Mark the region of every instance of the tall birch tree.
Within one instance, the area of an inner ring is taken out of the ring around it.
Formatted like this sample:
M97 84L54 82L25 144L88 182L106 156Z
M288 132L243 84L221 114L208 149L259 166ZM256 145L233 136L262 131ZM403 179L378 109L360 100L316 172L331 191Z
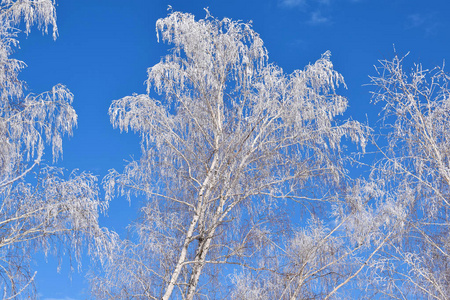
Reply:
M123 131L131 130L140 134L142 155L139 160L130 162L122 173L112 170L104 181L108 198L118 194L145 196L141 218L133 226L137 238L123 241L114 251L115 257L106 264L104 273L93 277L93 293L101 299L187 299L214 298L214 293L224 293L219 288L237 266L252 270L259 268L255 258L263 252L270 251L277 232L289 229L287 205L300 201L303 212L310 216L320 204L335 195L331 189L339 185L344 173L341 155L341 140L344 135L364 145L364 129L357 121L339 123L334 120L346 110L347 100L336 93L337 86L344 85L343 77L333 69L328 51L313 64L287 75L275 64L268 62L268 54L262 40L249 23L211 17L208 11L206 18L197 20L189 13L173 12L156 23L158 38L172 46L168 54L156 65L148 69L147 94L128 96L113 102L109 110L112 125Z

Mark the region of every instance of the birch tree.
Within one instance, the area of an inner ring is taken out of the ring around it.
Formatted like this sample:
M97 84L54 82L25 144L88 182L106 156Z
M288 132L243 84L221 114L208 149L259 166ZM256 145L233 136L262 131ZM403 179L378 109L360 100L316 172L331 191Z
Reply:
M336 122L335 117L342 114L348 105L346 99L336 93L337 86L344 85L343 77L333 69L329 52L303 69L286 75L281 68L268 61L268 53L261 39L249 23L211 17L208 11L205 19L197 20L189 13L174 12L156 22L157 37L173 47L156 65L148 69L147 94L136 94L114 101L109 110L112 125L123 131L131 130L140 134L142 155L139 160L130 162L122 173L112 170L104 181L108 198L118 194L130 196L140 195L145 197L139 221L133 224L136 239L125 240L114 249L115 257L106 264L104 273L92 277L94 296L107 299L190 299L225 297L227 292L219 287L225 283L235 268L258 269L257 256L269 251L278 233L289 228L289 203L299 202L303 212L309 216L335 194L332 189L340 185L344 172L340 148L342 136L365 145L364 128L356 121Z
M384 230L392 232L392 238L374 262L371 275L374 293L383 293L387 298L402 299L450 299L450 293L450 204L449 200L450 172L450 94L449 87L450 77L442 68L424 69L421 64L416 64L408 71L404 66L405 57L401 58L397 56L391 61L381 61L381 66L377 68L378 74L371 79L377 90L373 93L375 102L383 105L381 133L378 142L381 157L372 167L370 180L381 193L376 197L377 209L374 213L384 217Z
M15 299L35 296L33 285L33 280L36 274L29 266L35 251L62 253L68 252L78 259L85 239L102 239L101 231L98 225L98 211L107 207L98 200L98 191L95 177L86 173L73 173L68 177L63 176L61 169L42 165L45 146L50 145L55 161L62 152L62 136L71 134L76 122L77 116L71 105L73 98L72 93L63 85L57 85L47 92L39 94L25 94L24 83L18 77L20 70L25 67L25 63L10 57L18 45L17 39L21 31L16 27L22 24L27 35L34 24L46 33L52 25L54 39L57 35L56 18L54 2L47 0L35 0L24 1L1 0L0 5L0 239L0 286L2 299Z

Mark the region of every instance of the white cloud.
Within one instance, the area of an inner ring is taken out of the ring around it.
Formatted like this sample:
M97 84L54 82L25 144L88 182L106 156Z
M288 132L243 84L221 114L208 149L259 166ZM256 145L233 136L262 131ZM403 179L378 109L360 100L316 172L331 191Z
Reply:
M313 7L318 5L325 6L330 6L339 2L339 0L278 0L278 2L281 6L289 8L296 7L302 7L300 8L309 7ZM343 0L341 1L355 3L365 1L363 0Z
M291 9L295 8L299 9L300 13L303 14L303 19L307 19L306 23L310 25L320 25L327 24L331 23L332 18L331 17L333 11L337 8L339 3L345 2L356 3L364 1L365 0L278 0L279 7Z
M281 0L280 3L283 6L291 8L294 7L301 7L305 5L306 5L306 0Z
M288 8L298 8L303 13L309 15L307 23L311 25L317 25L327 23L329 22L329 18L325 15L329 12L333 5L337 0L278 0L281 7Z
M330 19L324 16L319 12L321 11L316 11L312 13L311 12L311 17L308 23L312 25L318 25L330 22Z
M313 6L317 4L324 5L331 5L332 1L333 0L278 0L282 7L283 6L290 8L294 7L298 7Z
M406 23L406 29L423 29L427 35L430 34L434 34L437 30L439 26L439 22L437 20L438 18L435 13L422 14L420 13L414 13L416 14L411 14L407 16Z
M410 28L419 27L425 23L427 19L427 17L420 14L412 14L407 17L407 22L408 22L407 26Z

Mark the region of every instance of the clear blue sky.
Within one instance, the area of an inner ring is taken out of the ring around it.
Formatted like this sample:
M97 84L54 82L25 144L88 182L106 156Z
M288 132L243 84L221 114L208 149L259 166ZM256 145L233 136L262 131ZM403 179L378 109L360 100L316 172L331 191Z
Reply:
M332 51L332 60L336 70L343 74L349 89L339 91L348 97L350 106L346 116L362 121L367 118L372 126L376 121L378 109L370 103L370 87L361 85L369 83L368 75L375 75L374 68L378 59L391 59L394 54L394 46L399 56L411 51L407 63L421 62L428 67L440 66L445 59L450 59L450 2L446 0L231 0L224 1L187 0L57 0L59 38L54 42L50 35L44 36L36 29L28 37L22 36L20 50L14 55L29 65L20 78L28 82L30 92L38 93L49 89L57 83L65 84L75 95L74 106L79 116L78 125L73 137L64 141L64 159L57 164L69 170L76 168L94 173L101 179L111 167L121 170L125 160L133 156L139 158L139 138L132 134L121 134L110 125L107 113L111 101L135 93L145 93L146 69L157 63L167 49L166 45L157 43L155 32L155 20L167 15L167 8L170 4L174 10L193 13L199 18L205 17L204 7L208 7L212 15L253 22L254 29L260 34L269 52L270 60L290 72L318 59L325 50ZM47 265L41 256L38 261L37 285L42 299L55 300L88 299L87 286L82 274L73 274L71 282L68 273L68 263L63 263L61 273L57 274L55 260L50 259ZM137 200L130 206L123 198L112 201L108 217L102 218L102 224L123 234L126 226L135 213ZM83 271L89 268L86 260Z

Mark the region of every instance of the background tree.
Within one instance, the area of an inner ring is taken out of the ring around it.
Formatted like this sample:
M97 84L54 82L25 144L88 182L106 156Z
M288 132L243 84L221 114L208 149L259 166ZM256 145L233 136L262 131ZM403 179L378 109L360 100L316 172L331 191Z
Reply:
M95 176L85 173L73 173L64 180L61 169L40 166L44 153L45 143L51 144L54 161L62 152L62 138L64 134L72 134L72 130L76 123L77 116L71 105L73 96L65 86L57 85L49 91L38 95L24 94L24 83L18 79L19 71L25 67L25 63L10 57L18 43L17 37L21 31L17 27L22 21L27 34L35 24L46 33L50 24L53 26L53 38L57 36L56 17L54 3L49 0L12 1L2 0L0 15L0 286L3 299L15 299L18 295L22 297L35 295L32 286L34 275L29 266L34 250L65 252L70 252L79 258L83 240L87 237L101 239L101 232L98 226L98 209L104 209L106 205L98 200L98 193ZM37 177L31 178L31 172L35 173Z
M378 252L363 280L368 288L367 293L368 298L376 294L381 298L406 299L450 299L450 234L449 211L450 157L450 93L448 87L450 77L440 68L428 70L417 64L408 72L403 69L404 59L396 56L392 61L381 61L381 67L377 68L378 76L372 78L372 83L377 89L373 94L375 102L383 105L380 133L377 142L379 159L371 167L370 177L362 186L371 194L360 214L369 216L372 221L373 235L390 235L389 239Z
M358 122L350 121L338 125L334 119L346 110L347 100L336 94L335 88L344 82L342 76L334 70L327 51L316 63L286 75L281 68L268 62L267 52L259 35L253 31L250 24L226 19L220 20L209 16L196 22L193 15L174 12L156 23L158 36L173 46L169 54L148 70L148 94L128 96L113 102L109 111L112 124L124 131L133 130L141 135L142 156L140 160L130 162L121 175L113 169L104 181L108 198L117 192L130 196L134 194L146 196L140 220L133 225L137 239L125 240L113 251L116 256L106 265L105 274L93 275L93 292L98 298L117 299L143 298L156 299L175 299L214 298L215 293L226 295L219 285L226 285L234 269L260 270L257 257L268 253L288 235L293 209L306 217L295 220L292 226L305 225L307 218L316 217L322 209L331 207L329 200L336 199L334 189L341 185L344 172L340 149L341 138L346 135L364 145L364 129ZM318 239L326 237L328 231L318 226L311 229ZM316 250L314 259L327 252L326 247ZM153 88L161 97L161 101L151 98ZM284 205L300 202L297 208ZM299 246L298 251L310 251Z

